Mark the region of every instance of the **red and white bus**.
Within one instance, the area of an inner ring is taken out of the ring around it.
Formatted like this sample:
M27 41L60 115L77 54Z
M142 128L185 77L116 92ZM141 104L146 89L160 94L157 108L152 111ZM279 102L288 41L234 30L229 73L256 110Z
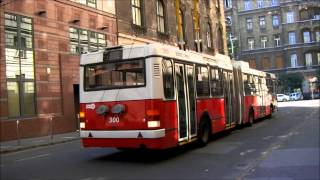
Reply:
M181 145L197 140L200 144L205 145L208 141L210 135L243 124L252 124L255 119L267 116L271 116L272 100L266 85L266 73L249 68L248 63L229 60L229 56L219 55L211 56L189 51L182 51L174 47L158 44L151 44L147 45L138 45L120 46L108 48L104 51L82 54L80 62L80 134L84 147L148 148L153 149L164 149Z

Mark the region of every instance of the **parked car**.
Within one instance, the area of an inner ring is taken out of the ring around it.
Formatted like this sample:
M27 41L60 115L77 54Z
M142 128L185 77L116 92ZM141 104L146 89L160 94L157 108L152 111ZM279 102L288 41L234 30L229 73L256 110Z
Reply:
M290 101L294 101L301 100L303 99L303 95L300 93L291 93L290 96Z
M283 94L277 94L277 101L281 102L282 101L287 101L291 98L287 95Z

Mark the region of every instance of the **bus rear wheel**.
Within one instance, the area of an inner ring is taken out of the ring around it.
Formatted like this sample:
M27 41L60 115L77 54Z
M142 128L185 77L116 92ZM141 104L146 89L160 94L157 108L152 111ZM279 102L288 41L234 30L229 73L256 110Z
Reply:
M249 113L249 117L248 126L252 126L254 121L254 114L253 110L250 110Z
M206 146L209 141L210 133L210 125L208 121L206 120L204 120L200 122L199 128L198 139L198 143L200 147Z

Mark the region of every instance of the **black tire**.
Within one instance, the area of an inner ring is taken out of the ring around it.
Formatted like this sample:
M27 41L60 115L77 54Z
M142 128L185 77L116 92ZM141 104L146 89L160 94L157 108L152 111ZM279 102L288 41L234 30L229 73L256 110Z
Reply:
M266 116L266 117L270 119L270 117L271 119L274 111L274 106L272 104L270 107L270 114Z
M209 141L210 133L211 132L210 129L210 125L208 121L206 120L202 120L199 125L198 139L198 143L200 147L202 147L206 146Z
M249 112L249 117L248 126L252 126L254 122L254 112L255 111L251 110Z

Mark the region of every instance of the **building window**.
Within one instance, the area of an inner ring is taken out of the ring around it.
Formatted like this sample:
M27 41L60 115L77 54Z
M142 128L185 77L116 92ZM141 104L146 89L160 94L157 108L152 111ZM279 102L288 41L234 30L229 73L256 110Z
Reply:
M307 67L310 66L312 66L312 54L310 53L306 53L305 56L305 62Z
M251 10L251 0L245 0L244 3L244 9L247 10Z
M298 66L297 61L297 55L296 54L292 54L290 58L291 60L291 67L294 68Z
M178 28L177 27L178 33L178 40L179 46L181 49L185 49L186 45L185 47L185 31L184 26L185 28L184 23L184 15L182 11L181 10L180 8L179 10L179 15L177 24Z
M248 47L249 50L253 50L254 48L254 38L251 37L247 39L247 43Z
M263 59L262 57L262 68L263 70L267 70L270 69L271 65L270 67L270 59L268 57L264 57Z
M207 24L207 29L206 33L207 41L207 46L208 48L212 48L212 39L211 26L208 22Z
M273 27L278 27L279 25L279 16L277 15L273 15L272 17L272 21Z
M97 6L96 0L79 0L79 3L86 5L90 7L96 8Z
M217 40L218 46L217 45L219 53L224 54L224 51L223 38L222 30L219 26L218 31L217 37L219 39Z
M260 41L261 39L261 48L266 48L267 42L268 41L267 36L261 36Z
M232 0L225 0L225 7L228 8L232 8Z
M164 6L162 2L163 1L157 0L156 4L157 8L157 28L158 32L163 33L165 33L165 21L164 10Z
M290 46L291 44L295 44L296 43L295 32L288 32L288 38Z
M249 62L249 67L255 69L257 68L256 61L255 59L250 59Z
M5 14L5 48L6 68L8 107L8 117L25 117L32 116L36 114L36 104L34 74L34 60L33 37L33 24L32 19L27 17L11 14Z
M274 37L274 43L276 47L279 47L280 45L280 34L275 34Z
M294 23L294 13L292 12L287 12L287 17L286 15L287 19L287 23Z
M141 14L142 1L140 0L131 0L132 6L132 12L133 24L138 26L142 26L142 12Z
M271 0L271 4L269 5L274 6L278 6L279 4L279 0Z
M306 43L310 43L311 42L310 31L304 31L303 34L303 42Z
M257 0L257 7L259 8L263 8L264 6L264 0Z
M316 29L318 30L315 30L315 39L318 43L320 40L320 29Z
M75 28L71 27L70 29L69 27L70 45L70 50L72 53L79 54L87 52L97 51L100 49L104 49L106 46L106 38L104 34L99 33L91 31Z
M259 25L261 29L265 29L266 27L265 16L260 16L259 19Z
M252 18L246 18L246 23L247 27L246 25L247 29L248 30L250 30L248 31L252 30L253 26L253 22Z

